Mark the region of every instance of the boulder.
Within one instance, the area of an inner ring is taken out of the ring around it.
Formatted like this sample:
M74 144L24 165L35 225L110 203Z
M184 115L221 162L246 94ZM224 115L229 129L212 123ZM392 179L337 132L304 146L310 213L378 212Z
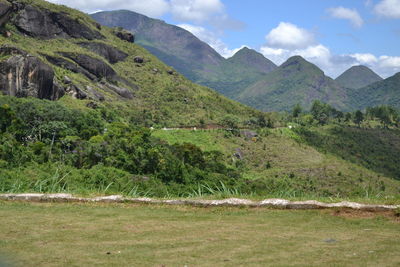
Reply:
M0 27L7 22L9 18L9 14L10 14L12 10L12 6L9 2L2 0L0 0Z
M140 64L144 62L144 58L139 56L137 56L134 58L134 62L137 63L139 63Z
M235 157L239 160L243 160L244 158L244 156L242 150L239 148L238 147L235 151L234 156Z
M127 54L123 52L118 49L106 44L98 42L82 42L77 44L101 56L106 59L112 64L114 64L124 60L128 57L128 54Z
M66 92L74 98L82 100L85 99L87 99L87 94L82 90L73 84L71 84L67 87Z
M40 9L31 5L27 5L23 7L20 7L14 20L14 23L18 30L30 36L44 39L61 38L81 38L91 40L104 38L99 32L90 28L78 19L73 19L64 13L51 11L46 9Z
M128 31L121 28L114 28L113 32L115 35L116 36L122 40L133 43L135 40L135 35L132 33Z
M91 96L92 99L97 100L103 102L101 101L105 101L105 99L104 95L99 92L90 86L86 86L86 88L88 92Z
M114 92L118 94L120 96L127 99L133 99L134 96L132 92L129 90L125 88L123 88L110 84L106 84L106 86Z
M85 54L74 53L68 52L61 52L59 54L74 61L76 63L82 68L86 70L95 76L100 79L105 78L109 80L113 80L117 79L117 75L113 68L103 61Z
M247 130L243 130L245 131L240 131L240 134L244 136L245 138L249 140L254 138L258 137L258 134L256 132Z
M54 73L53 69L38 58L27 53L19 49L12 47L4 46L0 48L0 56L4 56L8 58L0 62L0 91L1 91L8 95L20 97L28 97L28 96L45 99L55 100L61 97L64 93L64 89L54 82Z

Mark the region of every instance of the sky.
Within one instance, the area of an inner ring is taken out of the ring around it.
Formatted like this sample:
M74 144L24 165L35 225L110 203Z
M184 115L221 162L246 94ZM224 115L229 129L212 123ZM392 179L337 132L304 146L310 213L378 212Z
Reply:
M328 75L335 78L351 66L358 65L366 65L384 78L391 76L400 71L400 0L93 0L49 0L54 3L63 4L90 13L98 11L125 9L141 13L153 18L157 18L186 29L211 46L223 56L227 58L245 46L256 50L272 61L279 65L294 55L300 55L318 66Z

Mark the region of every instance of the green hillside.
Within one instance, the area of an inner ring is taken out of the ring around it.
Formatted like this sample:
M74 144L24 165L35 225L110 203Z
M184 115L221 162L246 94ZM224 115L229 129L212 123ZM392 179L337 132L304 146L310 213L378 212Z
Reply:
M347 97L347 92L333 80L325 75L317 66L308 62L299 56L293 56L275 70L269 73L262 79L244 90L237 98L237 100L248 105L264 111L278 111L289 110L297 104L299 104L308 109L311 105L312 101L317 99L330 104L338 109L345 110L349 108L344 104Z
M360 66L362 65L358 66L354 66L347 70L334 80L338 83L338 84L346 88L356 89L367 86L375 82L377 82L383 80L382 78L366 66Z
M400 109L400 73L398 73L386 79L372 84L368 86L357 89L352 91L351 96L352 105L360 109L364 109L368 107L376 106L381 105L389 105Z
M53 5L43 1L22 0L17 2L28 7L11 13L8 22L4 26L3 32L9 33L10 37L0 36L2 47L10 46L21 50L33 56L54 70L54 82L65 91L64 98L85 98L81 101L65 101L75 105L84 106L92 101L133 117L144 117L147 123L163 126L198 125L200 120L206 123L216 123L227 114L232 114L245 120L253 116L256 112L246 107L221 96L210 89L194 84L163 63L140 46L120 39L115 34L114 30L106 27L102 27L85 14L62 6ZM35 24L18 26L18 21L24 21L19 17L36 15L45 9L49 16L43 16L42 20L50 20L52 14L69 14L64 17L73 19L78 22L75 28L71 27L71 33L60 32L60 37L48 36L45 31L62 31L52 26L53 21L47 21L48 28L42 32L40 28L43 22L39 21ZM109 53L126 55L116 62L110 63ZM1 58L7 59L9 53L8 49L3 49ZM94 37L80 34L83 26L86 32L92 32ZM79 97L77 90L87 96ZM92 46L86 45L89 41Z

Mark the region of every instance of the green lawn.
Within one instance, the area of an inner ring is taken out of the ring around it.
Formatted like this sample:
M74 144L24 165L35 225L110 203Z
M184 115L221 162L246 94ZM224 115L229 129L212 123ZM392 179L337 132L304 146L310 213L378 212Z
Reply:
M0 253L17 266L221 266L400 266L400 225L398 220L381 216L373 218L353 218L333 216L334 211L299 211L235 208L199 208L180 206L166 206L111 204L59 204L0 202Z

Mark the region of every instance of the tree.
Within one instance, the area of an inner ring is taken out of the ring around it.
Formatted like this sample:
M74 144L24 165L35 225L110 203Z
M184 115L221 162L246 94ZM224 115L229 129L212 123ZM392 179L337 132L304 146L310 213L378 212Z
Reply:
M390 106L383 105L381 106L373 107L367 109L368 116L371 118L375 118L379 120L384 126L386 128L391 125L396 125L398 120L399 115L397 111L392 107Z
M222 120L221 122L223 126L225 126L229 132L230 131L235 135L239 135L239 120L237 117L230 115L226 115Z
M296 104L293 109L292 112L293 119L294 118L298 118L299 116L302 112L302 108L300 104Z
M345 115L345 117L344 121L346 122L350 122L350 121L352 117L351 113L349 112L348 111Z
M313 102L311 109L311 113L314 119L321 125L325 125L328 121L329 117L331 113L332 107L329 105L322 102L318 100L317 100Z
M364 114L359 110L357 110L354 115L353 122L358 125L359 128L361 123L364 119Z

